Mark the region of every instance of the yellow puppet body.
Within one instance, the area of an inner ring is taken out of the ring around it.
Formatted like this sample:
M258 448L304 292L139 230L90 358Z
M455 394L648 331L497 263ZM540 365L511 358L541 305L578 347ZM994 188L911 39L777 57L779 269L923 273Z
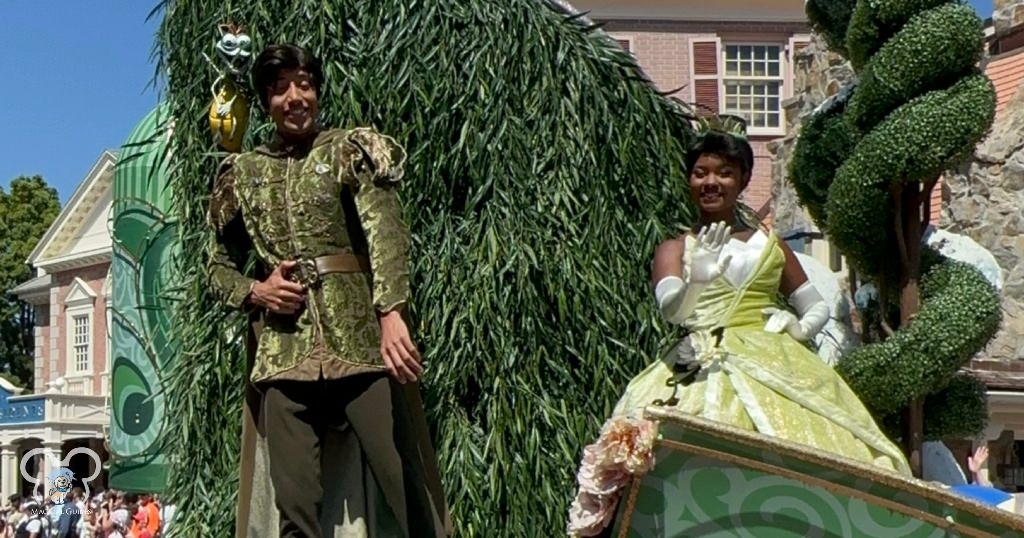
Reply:
M219 145L227 151L232 152L240 151L249 118L250 104L247 98L237 90L234 82L229 78L225 78L215 98L211 104L209 112L209 121L211 130Z
M232 23L218 25L221 35L215 47L219 65L203 54L206 59L218 74L211 88L213 100L210 106L208 118L215 142L228 152L240 152L249 118L250 102L242 90L242 83L251 63L251 40L242 27Z

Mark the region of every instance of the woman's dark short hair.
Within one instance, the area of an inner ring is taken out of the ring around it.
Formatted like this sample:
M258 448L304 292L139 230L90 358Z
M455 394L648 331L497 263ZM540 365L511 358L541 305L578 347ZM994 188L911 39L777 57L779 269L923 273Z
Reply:
M255 60L253 68L253 84L258 94L260 102L264 109L268 110L268 91L277 81L280 71L290 69L300 69L309 74L312 79L318 98L321 96L321 87L324 80L321 61L307 49L291 44L278 45L274 44L265 48Z
M702 154L714 154L728 161L740 163L744 189L748 185L752 174L754 163L754 155L750 144L745 140L736 136L722 132L714 131L708 131L691 147L686 156L685 164L688 176L691 172Z

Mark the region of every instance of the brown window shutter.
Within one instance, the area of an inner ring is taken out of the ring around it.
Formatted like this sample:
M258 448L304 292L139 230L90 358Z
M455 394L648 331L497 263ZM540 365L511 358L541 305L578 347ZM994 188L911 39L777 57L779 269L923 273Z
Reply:
M699 108L698 113L705 114L718 114L719 110L719 83L717 79L703 79L693 81L694 86L695 102Z
M713 41L695 41L693 44L693 51L694 75L718 75L718 58L719 58L717 42Z
M690 41L691 68L690 83L692 90L692 98L698 114L707 115L720 113L720 72L721 44L719 38L698 38Z

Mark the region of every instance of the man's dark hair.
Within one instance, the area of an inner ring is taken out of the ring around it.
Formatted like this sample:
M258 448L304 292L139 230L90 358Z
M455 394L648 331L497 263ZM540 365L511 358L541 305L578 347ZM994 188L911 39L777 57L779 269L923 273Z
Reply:
M265 48L255 60L253 68L253 84L264 110L268 110L268 91L277 81L280 71L288 69L301 69L310 75L319 99L321 95L321 88L324 80L321 61L309 50L299 46L291 44L278 45L274 44Z

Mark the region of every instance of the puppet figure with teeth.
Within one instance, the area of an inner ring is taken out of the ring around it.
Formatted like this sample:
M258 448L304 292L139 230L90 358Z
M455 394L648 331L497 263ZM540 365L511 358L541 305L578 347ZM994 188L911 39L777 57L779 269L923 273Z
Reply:
M228 152L239 152L248 123L250 107L250 102L244 91L245 86L241 81L248 71L252 60L251 39L245 32L243 27L230 23L219 25L221 36L215 47L219 64L204 55L219 75L211 87L213 98L209 112L209 121L211 130L218 145Z

